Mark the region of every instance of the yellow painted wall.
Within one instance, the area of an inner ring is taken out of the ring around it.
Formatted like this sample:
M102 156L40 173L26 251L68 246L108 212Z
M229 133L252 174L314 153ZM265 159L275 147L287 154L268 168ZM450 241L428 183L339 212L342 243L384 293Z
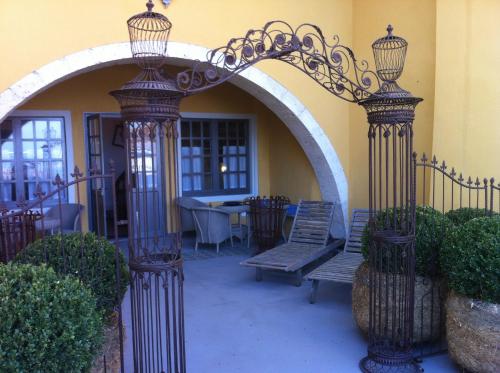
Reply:
M352 46L358 59L367 59L373 67L371 45L376 38L384 35L387 24L392 23L396 34L405 37L409 43L406 67L400 82L402 87L426 100L418 106L415 124L415 149L419 152L433 153L466 172L483 176L498 175L500 130L498 123L500 78L499 71L500 1L496 0L302 0L263 0L245 1L223 0L174 0L166 10L158 0L156 10L165 13L174 24L170 40L212 47L223 45L231 37L243 35L249 28L260 27L270 19L285 19L293 25L309 22L319 25L327 37L338 33L343 44ZM124 21L131 15L143 10L145 0L94 0L38 1L33 0L21 2L0 1L0 59L0 92L32 71L63 56L91 47L129 40ZM338 100L302 73L280 62L266 61L257 66L288 89L305 105L324 130L337 152L349 182L350 208L367 206L367 186L366 119L362 108ZM285 181L275 184L271 181L262 190L277 191L290 184ZM118 88L123 81L120 76L109 78L106 87ZM279 167L270 162L261 172L270 174ZM285 154L276 149L269 157L279 160L285 159ZM262 136L262 145L270 149L269 136ZM294 139L284 137L284 143L292 144ZM97 107L108 105L96 100ZM276 119L269 113L269 123ZM220 88L220 94L231 88ZM312 188L311 195L318 193ZM298 194L293 188L290 193Z
M434 113L433 150L440 160L445 159L450 167L453 166L466 176L500 178L500 0L439 0L437 6L437 29L435 107Z
M0 73L0 92L35 69L71 53L100 45L128 41L128 35L125 22L131 15L145 10L144 0L68 0L64 1L52 0L37 1L32 0L18 3L0 1L0 38L2 65L9 66L9 74ZM301 0L261 0L249 1L215 0L208 2L204 0L174 0L166 10L160 0L155 0L156 10L165 13L174 24L170 40L212 47L223 45L232 37L244 35L248 29L262 27L268 20L283 19L294 25L310 22L320 25L327 36L338 33L347 45L351 45L352 13L351 0L324 0L305 2ZM259 67L289 89L306 105L331 138L344 166L348 167L348 104L334 98L302 73L276 61L260 63ZM22 25L18 22L22 16Z
M287 195L293 200L319 198L319 188L311 166L303 151L284 124L267 108L252 96L228 82L205 93L189 97L182 102L181 111L186 112L249 114L255 115L257 128L259 183L259 191L260 195L279 194ZM118 112L119 108L115 100L107 93L134 77L138 69L130 65L122 65L98 70L75 77L57 85L37 96L21 107L20 110L67 110L71 111L74 158L74 163L84 170L86 163L84 145L84 113L95 112ZM288 183L295 178L299 179L290 188ZM293 168L280 166L285 163L293 164ZM85 189L81 193L85 197Z

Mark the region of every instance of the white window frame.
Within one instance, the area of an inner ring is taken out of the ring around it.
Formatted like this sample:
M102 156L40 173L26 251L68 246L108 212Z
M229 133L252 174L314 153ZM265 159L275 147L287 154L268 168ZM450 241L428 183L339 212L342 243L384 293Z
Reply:
M196 112L181 112L181 117L177 122L177 129L179 134L178 139L178 176L178 188L182 197L182 174L181 149L181 118L190 119L196 119L200 118L207 119L240 119L248 120L249 126L249 133L250 181L250 192L247 194L235 194L192 197L204 203L215 202L220 202L242 200L249 197L258 195L258 187L259 183L258 172L258 155L257 136L256 119L255 115L249 114L214 113Z
M73 141L72 130L71 111L36 110L15 110L6 117L7 120L10 117L30 117L34 118L39 117L41 118L46 117L64 117L64 125L66 157L66 171L67 181L72 181L70 175L74 170L74 156ZM72 186L68 188L68 202L73 203L76 201L75 188Z

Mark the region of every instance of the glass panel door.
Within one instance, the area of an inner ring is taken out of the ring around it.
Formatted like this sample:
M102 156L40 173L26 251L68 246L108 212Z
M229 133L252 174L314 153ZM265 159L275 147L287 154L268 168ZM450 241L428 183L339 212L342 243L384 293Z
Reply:
M104 169L104 165L102 139L102 118L100 114L87 116L87 149L89 174L90 172L101 174ZM89 197L90 205L89 207L90 229L100 236L107 237L106 216L106 210L104 205L105 197L105 187L102 178L95 178L90 184Z

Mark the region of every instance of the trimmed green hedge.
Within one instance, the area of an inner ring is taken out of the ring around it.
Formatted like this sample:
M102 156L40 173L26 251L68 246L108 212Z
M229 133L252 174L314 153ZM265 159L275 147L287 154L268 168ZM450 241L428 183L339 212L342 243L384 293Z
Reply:
M484 209L480 209L474 208L464 207L459 209L447 211L445 215L454 225L461 225L473 219L488 216L490 216L488 211L487 213ZM496 213L492 215L497 215Z
M500 303L500 216L486 217L473 219L450 230L447 235L440 256L441 264L447 276L449 285L453 289L458 293L472 298L495 303Z
M103 327L101 314L96 308L96 300L90 289L71 276L62 277L46 266L16 265L0 265L0 371L5 373L24 372L36 373L49 372L85 372L89 370L94 357L101 345Z
M428 206L416 206L416 242L415 246L416 264L416 275L435 277L439 276L441 271L439 265L439 253L446 233L452 226L451 222L440 212ZM383 227L387 214L392 219L395 210L391 208L379 212L376 217L376 222L379 227ZM363 233L362 240L362 252L365 259L368 259L368 227L366 227ZM396 209L397 213L399 214L400 209Z
M108 240L101 238L91 233L74 233L62 235L58 234L45 237L30 244L16 257L15 261L21 263L39 264L46 263L53 268L57 273L74 275L79 278L90 287L96 296L98 308L104 310L107 317L112 313L116 304L116 281L115 248ZM129 282L129 274L121 251L119 255L120 269L119 303L121 303Z

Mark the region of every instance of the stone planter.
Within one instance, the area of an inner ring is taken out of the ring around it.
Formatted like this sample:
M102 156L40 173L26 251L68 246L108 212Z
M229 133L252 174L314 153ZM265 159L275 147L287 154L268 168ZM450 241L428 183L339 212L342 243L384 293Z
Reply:
M415 294L414 319L414 334L413 339L414 343L428 342L438 339L443 334L445 321L442 312L444 305L443 299L446 292L442 281L436 282L429 278L416 275ZM367 336L369 327L369 270L368 263L365 261L360 265L355 274L352 291L352 309L354 318L356 323L363 333Z
M452 292L448 297L446 304L447 317L446 318L446 328L449 353L452 359L468 371L481 373L500 372L500 305L491 303L483 302L460 296Z

